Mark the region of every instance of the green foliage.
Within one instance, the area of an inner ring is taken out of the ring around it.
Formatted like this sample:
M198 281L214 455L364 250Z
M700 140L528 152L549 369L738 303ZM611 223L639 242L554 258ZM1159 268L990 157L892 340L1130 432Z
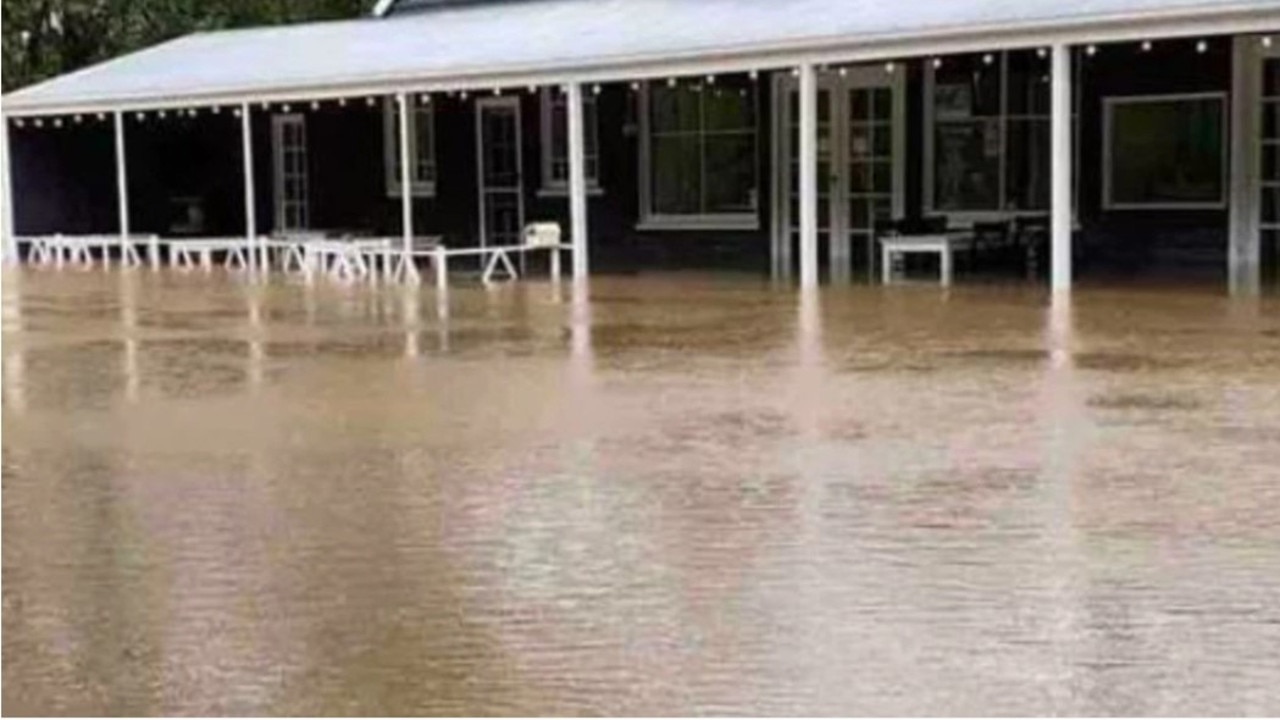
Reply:
M368 12L370 0L3 0L3 87L7 91L192 32L260 25L355 17Z

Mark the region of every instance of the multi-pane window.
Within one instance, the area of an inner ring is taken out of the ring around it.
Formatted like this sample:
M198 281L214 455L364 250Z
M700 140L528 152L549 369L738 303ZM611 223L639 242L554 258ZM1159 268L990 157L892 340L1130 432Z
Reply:
M643 161L647 182L643 209L646 222L700 222L712 226L726 222L737 224L757 222L758 169L756 160L757 130L755 84L745 78L723 78L716 82L652 84L648 89L646 123L647 133Z
M1227 117L1225 92L1172 96L1109 97L1104 100L1105 139L1104 154L1104 207L1108 209L1144 208L1217 208L1226 206L1227 178L1225 133Z
M437 170L434 136L434 111L430 100L408 95L410 103L410 116L412 127L409 134L410 144L409 153L413 161L411 180L411 191L413 195L434 196ZM384 102L384 141L387 193L398 196L401 192L400 116L396 102L392 98Z
M1263 60L1262 126L1261 133L1261 214L1262 266L1272 281L1280 280L1280 58L1271 57Z
M1050 92L1048 59L1033 51L946 57L938 65L931 64L931 127L927 153L929 188L932 210L947 212L1011 212L1047 209L1049 200L1050 166Z
M542 183L544 191L564 192L569 182L567 96L560 88L543 88L541 99L541 133L543 153L542 160ZM583 94L585 178L588 188L597 188L599 184L599 155L597 97L594 93Z

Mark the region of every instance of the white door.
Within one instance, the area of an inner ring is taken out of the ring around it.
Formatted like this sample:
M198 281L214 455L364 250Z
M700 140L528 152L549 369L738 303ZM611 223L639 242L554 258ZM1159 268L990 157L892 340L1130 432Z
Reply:
M272 135L274 178L275 226L276 232L305 231L309 226L308 174L307 165L307 144L305 116L300 114L277 114L272 117Z
M905 90L901 68L891 72L880 66L825 71L818 80L818 128L819 246L824 252L829 275L834 281L847 281L855 271L874 281L877 268L875 238L878 226L903 214L905 174ZM793 255L798 244L798 80L786 75L781 80L781 120L787 131L781 137L778 187L786 188L785 201L777 208L788 254Z
M523 173L521 143L520 97L485 97L478 100L476 113L479 205L480 209L480 240L482 246L517 245L521 243L521 232L524 222Z

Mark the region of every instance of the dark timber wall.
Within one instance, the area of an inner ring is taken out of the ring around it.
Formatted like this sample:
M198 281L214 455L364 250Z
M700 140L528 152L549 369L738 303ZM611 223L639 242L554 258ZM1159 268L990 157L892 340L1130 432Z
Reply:
M1227 211L1104 211L1101 205L1103 99L1108 96L1230 91L1231 51L1229 39L1217 38L1202 55L1188 42L1159 43L1146 55L1134 45L1103 46L1095 58L1081 58L1079 74L1082 85L1078 256L1082 273L1155 269L1223 273L1226 254ZM759 141L759 229L754 231L647 232L639 230L639 121L635 94L624 84L606 86L598 99L601 193L588 199L593 268L618 271L640 268L710 266L768 271L771 220L771 83L763 74L757 86ZM170 112L167 118L126 116L133 231L173 234L176 196L200 197L207 235L234 235L244 231L242 168L239 120L226 110L215 116L204 109L195 117ZM116 232L115 176L111 122L86 117L79 125L68 118L60 128L23 126L12 131L16 228L19 234ZM307 118L312 227L396 235L400 228L400 199L387 194L384 164L383 107L353 100L343 107L328 102L318 110L295 105ZM440 234L453 246L472 244L479 235L474 102L436 94L437 195L414 200L415 227L422 234ZM541 196L540 98L520 91L526 220L555 220L568 227L568 202L564 196ZM921 213L923 172L923 62L908 63L906 209L911 217ZM269 233L275 226L270 111L253 107L258 230Z

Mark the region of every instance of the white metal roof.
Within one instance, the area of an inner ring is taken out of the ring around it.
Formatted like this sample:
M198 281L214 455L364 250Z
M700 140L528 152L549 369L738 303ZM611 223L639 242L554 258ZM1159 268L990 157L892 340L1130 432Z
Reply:
M802 61L851 61L957 51L1030 46L1054 41L1095 42L1143 37L1280 30L1280 0L526 0L440 8L374 18L194 34L10 93L4 97L4 113L70 112L313 97L449 87L603 80L779 66Z

